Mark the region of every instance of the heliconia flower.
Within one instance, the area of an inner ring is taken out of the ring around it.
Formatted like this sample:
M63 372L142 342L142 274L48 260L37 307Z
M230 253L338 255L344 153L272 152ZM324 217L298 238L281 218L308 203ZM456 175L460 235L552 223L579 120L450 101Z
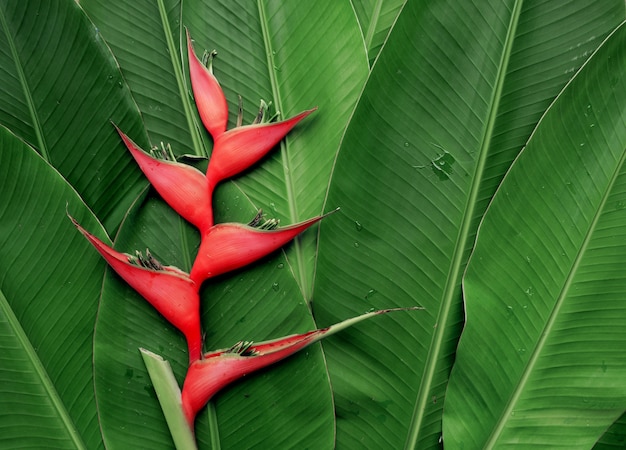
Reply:
M135 256L118 252L84 229L74 218L69 216L73 223L103 257L115 272L151 304L162 315L174 326L182 332L187 340L190 362L200 358L202 351L202 340L199 309L200 303L197 285L184 271L172 266L163 266L147 251L144 257L140 252Z
M213 225L212 197L209 192L207 180L204 174L192 166L174 161L162 160L149 155L141 149L125 134L114 124L117 131L128 149L151 184L168 204L181 216L201 230L207 229Z
M227 131L215 138L214 146L207 171L207 175L211 192L218 183L247 169L263 157L277 144L282 140L285 136L297 123L317 109L313 108L283 121L266 123L261 123L237 127Z
M200 247L190 273L190 278L199 285L205 280L245 266L263 257L280 248L299 234L335 210L322 216L318 216L290 226L267 230L256 228L252 226L236 223L227 223L217 224L210 228L201 238Z
M368 313L349 319L326 328L293 335L278 339L257 343L241 341L230 348L204 354L203 358L194 362L189 366L182 390L182 407L186 418L192 428L197 414L215 394L227 385L244 376L275 363L291 355L309 345L370 317L394 311L424 309L420 307L381 310Z
M222 89L219 83L211 70L204 65L195 54L189 32L187 31L187 42L190 77L196 105L201 119L205 127L213 137L215 139L226 131L228 116L228 107L226 99Z

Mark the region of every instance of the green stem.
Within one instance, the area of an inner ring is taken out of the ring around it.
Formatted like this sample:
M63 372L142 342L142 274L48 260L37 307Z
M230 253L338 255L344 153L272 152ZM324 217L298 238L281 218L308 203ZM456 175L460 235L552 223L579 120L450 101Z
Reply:
M177 450L197 450L197 447L193 430L189 425L183 412L182 407L181 392L173 373L169 362L164 360L161 356L142 348L139 348L165 417L173 440Z

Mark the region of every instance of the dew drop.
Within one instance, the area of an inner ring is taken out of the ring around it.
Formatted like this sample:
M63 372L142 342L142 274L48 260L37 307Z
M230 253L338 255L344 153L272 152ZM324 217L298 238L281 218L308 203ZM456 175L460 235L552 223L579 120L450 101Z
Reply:
M407 142L405 142L404 145L404 147L409 147L409 143Z
M529 286L525 291L526 295L529 295L527 296L532 297L534 295L534 291L532 287L533 286Z
M359 247L359 243L358 242L354 242L354 244L353 244L355 248L358 248Z
M278 269L283 269L284 267L284 263L279 263L277 266Z
M363 228L362 224L358 221L355 221L355 227L357 231L361 231Z
M274 282L272 285L272 289L277 292L278 290L279 292L280 287L278 282Z

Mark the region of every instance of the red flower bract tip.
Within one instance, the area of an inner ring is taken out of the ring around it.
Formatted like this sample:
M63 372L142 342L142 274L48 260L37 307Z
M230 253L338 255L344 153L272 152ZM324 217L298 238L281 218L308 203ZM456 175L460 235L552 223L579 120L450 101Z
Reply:
M212 200L208 187L207 179L203 173L191 166L173 161L162 160L153 157L142 150L124 133L114 124L113 124L126 146L144 174L163 199L181 216L201 230L209 228L213 223Z
M225 386L246 375L275 363L291 355L309 345L368 318L394 311L416 310L422 307L400 308L374 311L345 320L329 327L258 343L241 341L230 348L216 351L205 354L203 358L191 364L185 379L182 391L182 406L185 416L192 428L199 410L218 392Z
M334 211L322 216L318 216L297 224L272 230L264 230L237 223L226 223L214 225L201 237L201 244L189 277L199 285L205 280L245 266L263 257L280 248L299 234Z
M213 137L215 139L226 131L228 116L228 107L226 99L222 89L216 78L198 58L194 51L189 31L187 29L187 44L190 76L192 88L199 115L205 127Z
M118 252L87 231L72 217L68 215L77 228L96 249L118 275L122 278L154 307L159 313L184 334L188 345L190 362L200 358L202 350L202 341L199 312L200 301L197 286L186 273L175 267L161 265L148 253L138 257Z
M229 130L216 138L207 171L207 176L211 189L220 182L247 169L267 154L275 145L279 143L296 124L318 108L313 108L283 121L243 126Z

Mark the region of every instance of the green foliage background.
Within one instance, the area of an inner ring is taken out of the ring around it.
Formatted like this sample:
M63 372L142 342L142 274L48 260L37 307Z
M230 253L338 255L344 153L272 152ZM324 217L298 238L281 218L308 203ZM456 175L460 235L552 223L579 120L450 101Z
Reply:
M272 154L252 170L220 186L215 200L217 221L249 221L259 207L286 225L338 207L342 209L266 260L204 286L202 310L207 349L226 347L239 340L264 340L327 325L372 309L422 305L425 311L389 315L367 321L223 391L198 419L196 433L200 448L506 448L510 447L621 448L625 447L626 343L626 185L624 179L626 136L626 12L624 1L394 1L323 0L314 2L174 0L103 1L98 0L9 1L0 3L0 400L0 448L169 448L173 445L137 347L145 347L169 360L180 383L188 361L182 337L108 269L66 218L66 209L91 231L127 253L148 247L161 262L189 270L198 246L198 234L153 193L111 125L112 120L143 148L168 142L176 155L210 156L211 141L196 115L187 75L183 27L190 30L197 51L218 49L214 70L227 95L234 127L239 94L243 98L245 124L254 118L260 99L270 101L283 118L317 105L319 110L300 124Z

